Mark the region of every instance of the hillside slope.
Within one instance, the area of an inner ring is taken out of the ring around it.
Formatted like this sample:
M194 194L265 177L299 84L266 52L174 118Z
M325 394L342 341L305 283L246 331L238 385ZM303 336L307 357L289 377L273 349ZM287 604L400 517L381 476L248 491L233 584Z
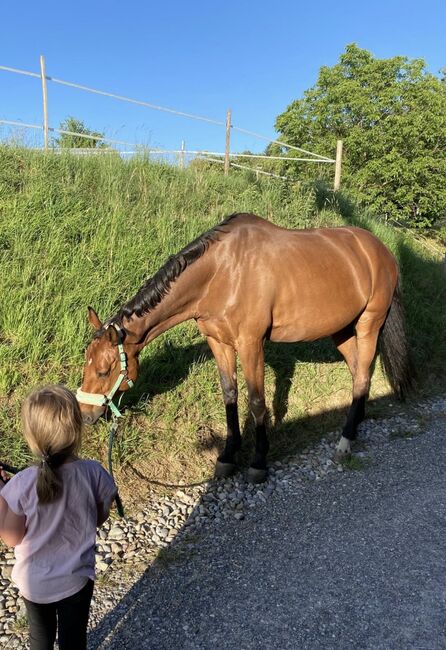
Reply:
M116 311L165 260L195 237L234 211L252 211L288 228L353 223L372 229L396 254L402 267L409 333L418 367L421 389L438 385L445 365L446 277L434 255L416 242L355 210L341 196L325 201L311 188L254 178L250 174L236 173L226 178L218 171L194 169L180 170L138 158L125 163L118 156L88 157L49 154L0 146L0 367L0 458L19 464L30 460L20 434L19 414L22 397L37 384L62 381L74 389L80 384L84 350L91 337L86 320L86 307L91 304L103 319ZM216 367L193 323L185 323L156 340L142 353L142 371L136 387L126 399L129 408L116 445L116 463L131 479L134 465L142 475L172 482L208 477L225 431L224 413ZM267 346L266 392L275 425L271 455L277 458L321 434L326 427L339 424L352 389L348 371L329 340L310 344ZM85 453L104 459L107 427L105 423L85 431ZM389 391L377 364L371 396L381 396ZM247 417L245 393L240 377L241 424ZM246 434L250 439L250 423L247 419Z

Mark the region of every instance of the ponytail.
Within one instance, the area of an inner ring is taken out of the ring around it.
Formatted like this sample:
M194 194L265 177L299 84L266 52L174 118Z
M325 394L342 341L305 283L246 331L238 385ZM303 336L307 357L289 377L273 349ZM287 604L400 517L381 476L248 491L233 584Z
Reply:
M60 498L62 491L62 481L57 470L60 466L73 451L72 445L70 447L59 452L51 455L47 453L44 454L38 468L38 474L36 487L39 504L47 504L55 501Z

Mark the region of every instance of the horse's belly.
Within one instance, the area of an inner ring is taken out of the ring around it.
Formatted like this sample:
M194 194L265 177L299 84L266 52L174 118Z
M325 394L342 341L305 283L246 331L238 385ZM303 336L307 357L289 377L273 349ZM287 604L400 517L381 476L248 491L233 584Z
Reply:
M322 304L312 303L289 310L285 318L273 313L273 320L270 335L271 341L282 342L311 341L331 335L341 330L353 322L359 315L365 306L363 300L357 298L328 308Z
M307 327L303 326L298 323L294 324L272 327L269 339L274 342L287 342L312 341L329 336L341 330L354 320L350 320L340 320L334 323L330 324L330 326L321 324L316 326Z

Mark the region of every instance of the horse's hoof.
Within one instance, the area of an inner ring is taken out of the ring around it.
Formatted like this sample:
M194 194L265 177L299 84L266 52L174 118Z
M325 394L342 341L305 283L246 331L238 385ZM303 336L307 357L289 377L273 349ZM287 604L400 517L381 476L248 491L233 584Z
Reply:
M267 477L267 469L260 469L252 467L249 467L247 473L247 479L250 483L257 484L263 483Z
M333 462L337 464L341 464L341 463L350 459L352 455L350 450L346 451L341 450L337 449L333 457Z
M343 436L342 436L339 441L337 446L335 452L333 459L335 463L341 463L351 458L351 445L350 440Z
M233 463L222 462L217 460L215 467L214 478L226 478L231 476L237 471L237 466Z

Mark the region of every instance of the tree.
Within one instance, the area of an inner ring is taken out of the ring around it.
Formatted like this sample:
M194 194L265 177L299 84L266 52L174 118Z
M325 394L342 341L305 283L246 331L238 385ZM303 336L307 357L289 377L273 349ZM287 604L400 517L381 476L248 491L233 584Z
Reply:
M60 129L64 131L70 132L70 134L66 133L62 133L59 138L55 140L58 146L62 148L101 148L106 145L101 141L103 134L88 129L82 121L72 117L68 117L65 121L61 122ZM94 136L95 140L91 137L81 137L84 136Z
M375 59L371 53L350 43L334 67L321 67L316 85L304 93L304 98L295 100L275 121L282 141L326 155L334 153L337 139L344 140L343 183L354 192L358 199L367 203L377 212L419 227L439 225L446 212L446 85L437 77L427 72L424 60L398 56L388 59Z

